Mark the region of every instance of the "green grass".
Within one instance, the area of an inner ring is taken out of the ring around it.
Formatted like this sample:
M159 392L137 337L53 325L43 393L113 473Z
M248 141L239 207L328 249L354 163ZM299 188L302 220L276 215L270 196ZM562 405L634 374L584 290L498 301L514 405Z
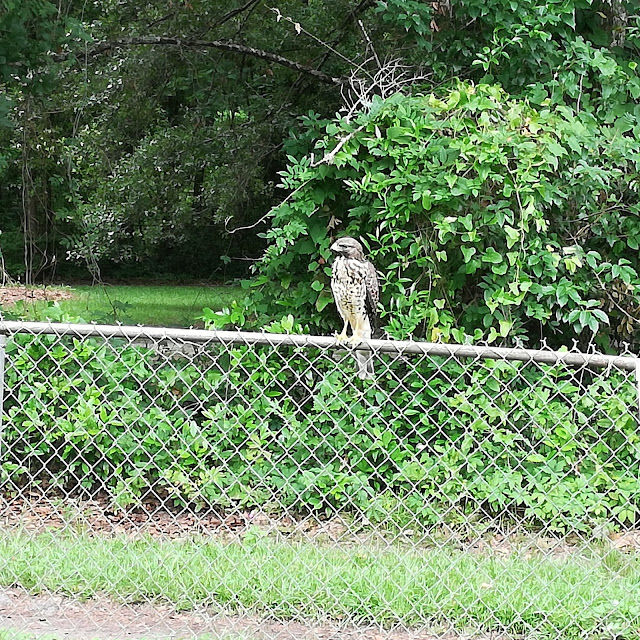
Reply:
M243 295L241 289L236 286L172 285L97 285L95 286L79 286L71 288L76 294L75 299L59 301L59 305L65 314L101 323L112 323L117 321L127 324L140 324L152 326L187 327L194 325L202 314L203 306L218 311ZM41 319L46 302L28 303L23 308L28 319Z
M248 611L282 619L310 620L327 618L358 623L400 624L410 626L453 624L460 630L475 627L538 638L636 638L640 622L640 562L637 557L621 555L614 563L595 553L574 553L562 558L485 555L465 553L452 548L411 550L398 546L378 549L359 547L340 548L307 543L286 543L260 538L242 543L200 539L171 540L108 538L46 534L36 537L8 533L0 537L0 585L20 585L35 592L46 589L86 598L99 592L125 602L163 601L185 610L204 604L224 612Z

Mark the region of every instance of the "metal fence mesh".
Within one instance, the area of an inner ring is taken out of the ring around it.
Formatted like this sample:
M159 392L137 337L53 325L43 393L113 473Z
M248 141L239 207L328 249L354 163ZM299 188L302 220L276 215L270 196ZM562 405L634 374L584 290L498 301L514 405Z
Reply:
M0 322L4 337L0 520L0 638L392 638L637 638L640 631L640 533L637 529L640 500L640 439L635 357L372 341L366 351L336 345L331 338ZM358 379L357 358L372 359L374 379Z

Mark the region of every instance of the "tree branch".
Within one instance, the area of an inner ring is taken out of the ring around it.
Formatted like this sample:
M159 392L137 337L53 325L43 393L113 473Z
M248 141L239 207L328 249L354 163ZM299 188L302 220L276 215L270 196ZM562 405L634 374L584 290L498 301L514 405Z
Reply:
M258 0L248 0L243 6L235 9L231 10L227 13L210 28L210 30L213 28L217 28L236 16L257 4Z
M247 46L225 41L192 40L170 37L148 36L146 37L128 37L97 43L86 51L86 56L95 56L117 48L148 45L155 46L173 46L187 48L213 48L253 56L312 76L325 83L336 85L341 85L347 79L339 77L334 77L319 70L311 68L277 54ZM69 59L72 54L69 52L61 54L55 54L51 57L58 62Z

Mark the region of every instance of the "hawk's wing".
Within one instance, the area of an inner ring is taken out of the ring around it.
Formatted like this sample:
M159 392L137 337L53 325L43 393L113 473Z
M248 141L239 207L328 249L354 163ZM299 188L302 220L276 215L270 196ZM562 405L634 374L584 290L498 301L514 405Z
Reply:
M343 321L346 321L346 315L343 308L342 303L342 297L338 280L334 273L332 277L331 283L331 287L334 300L337 309Z
M379 300L380 289L376 270L373 264L369 261L365 261L366 271L365 277L366 293L366 310L370 321L372 332L375 331L378 317L377 307Z

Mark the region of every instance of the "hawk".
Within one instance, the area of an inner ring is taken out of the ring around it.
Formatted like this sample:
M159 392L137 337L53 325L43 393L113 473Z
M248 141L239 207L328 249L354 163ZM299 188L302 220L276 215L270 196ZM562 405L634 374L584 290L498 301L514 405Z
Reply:
M354 347L362 340L371 338L377 315L377 306L379 299L379 286L377 274L374 265L366 259L361 243L350 237L344 237L335 241L329 249L337 255L333 264L331 286L338 311L344 322L342 332L335 336L338 342L350 342ZM371 356L361 350L355 352L358 365L358 376L362 379L373 379L373 365ZM346 336L349 324L352 330L352 337Z

